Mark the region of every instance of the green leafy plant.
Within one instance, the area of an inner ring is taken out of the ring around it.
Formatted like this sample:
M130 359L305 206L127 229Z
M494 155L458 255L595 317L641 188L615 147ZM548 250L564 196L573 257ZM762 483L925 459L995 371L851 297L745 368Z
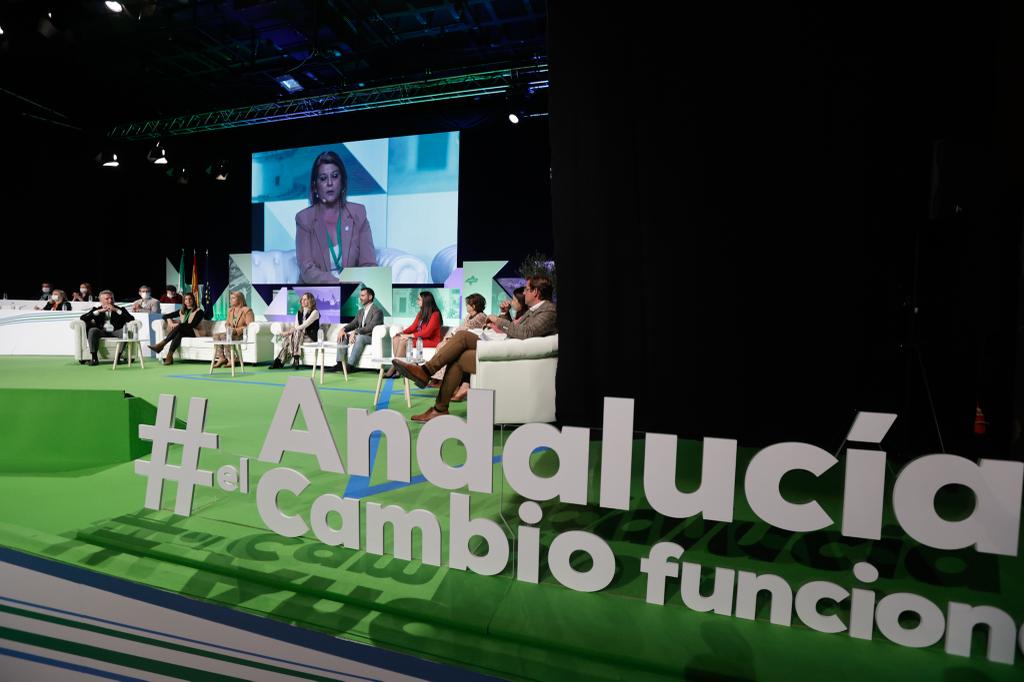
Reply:
M525 257L519 266L519 274L525 279L537 275L544 275L550 279L556 292L557 288L556 270L554 261L545 254L540 252L536 252Z

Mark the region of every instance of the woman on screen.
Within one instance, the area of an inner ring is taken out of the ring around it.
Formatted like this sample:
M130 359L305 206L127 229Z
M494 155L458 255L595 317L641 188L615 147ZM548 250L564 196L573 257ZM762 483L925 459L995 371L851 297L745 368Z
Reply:
M311 168L309 196L311 206L296 213L296 256L302 284L333 284L338 282L340 273L344 267L377 265L371 229L363 205L347 201L348 182L346 169L340 157L334 151L325 151L316 157Z

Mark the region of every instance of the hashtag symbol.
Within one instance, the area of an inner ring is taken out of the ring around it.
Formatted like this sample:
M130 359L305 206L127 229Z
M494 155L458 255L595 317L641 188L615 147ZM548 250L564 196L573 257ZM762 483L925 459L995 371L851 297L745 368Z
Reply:
M203 398L191 398L189 405L187 422L184 430L173 427L175 408L175 396L162 394L159 400L155 425L139 424L139 439L152 441L153 447L150 461L136 460L134 472L148 478L144 508L159 510L162 502L164 480L177 481L177 490L174 513L183 516L191 515L195 485L213 487L213 472L198 468L200 448L218 448L218 435L203 432L205 421L207 400ZM183 448L181 466L166 464L168 443L182 444Z

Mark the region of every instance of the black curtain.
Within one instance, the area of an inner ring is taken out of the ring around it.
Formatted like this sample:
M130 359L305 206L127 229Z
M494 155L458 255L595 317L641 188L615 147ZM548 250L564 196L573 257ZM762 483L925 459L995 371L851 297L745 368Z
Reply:
M1009 443L1020 258L1020 175L1007 174L998 153L1005 131L994 117L997 95L1020 64L1002 59L999 14L994 9L906 14L790 3L753 7L720 6L607 13L581 12L567 3L549 4L553 223L559 275L560 352L557 415L564 424L600 425L602 396L635 397L638 430L735 437L748 446L797 438L836 450L858 409L899 412L898 449L939 451L933 404L947 452L971 447L976 400L984 399L998 415L999 447ZM936 182L933 161L939 140L972 151L957 158L955 198L970 209L939 216L928 210Z

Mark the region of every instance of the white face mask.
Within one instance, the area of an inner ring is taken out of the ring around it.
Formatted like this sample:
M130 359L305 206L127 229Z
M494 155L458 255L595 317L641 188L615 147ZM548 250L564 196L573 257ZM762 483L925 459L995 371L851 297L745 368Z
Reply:
M88 289L82 288L80 289L80 293L81 295L85 295L88 293Z
M150 292L148 291L143 291L139 293L142 300L147 300L150 298Z
M54 293L51 297L52 300L56 302L57 301L59 300L59 295L55 294Z

